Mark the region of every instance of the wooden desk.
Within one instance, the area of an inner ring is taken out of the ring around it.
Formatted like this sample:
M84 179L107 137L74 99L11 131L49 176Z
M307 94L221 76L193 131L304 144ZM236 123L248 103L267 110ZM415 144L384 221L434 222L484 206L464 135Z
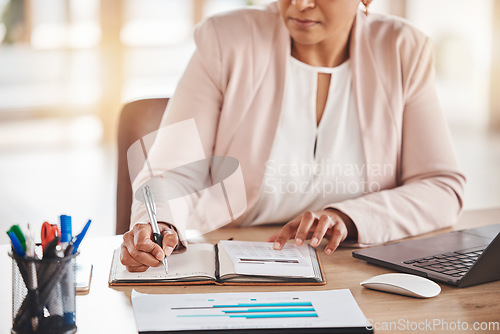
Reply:
M500 322L500 281L462 289L441 284L442 290L440 295L431 299L417 299L368 290L359 285L360 281L375 275L390 272L390 270L365 263L351 256L352 249L345 248L336 251L332 256L326 256L321 252L321 260L327 276L327 285L318 287L298 286L279 287L281 291L302 290L322 290L346 288L350 289L367 318L380 323L385 322L389 327L389 322L414 322L415 327L426 320L432 323L435 319L450 322L466 322L471 326L476 322ZM77 317L78 333L136 333L135 321L130 301L131 287L108 288L107 282L113 249L117 248L121 242L121 236L85 239L80 260L93 263L94 270L90 294L77 297ZM9 245L0 245L0 263L2 270L0 278L0 333L10 333L11 323L11 262L7 254ZM138 291L148 293L184 293L266 291L273 291L277 287L239 287L210 285L202 286L137 287ZM232 237L239 240L264 240L280 227L234 228L223 229L206 235L206 241L213 242ZM455 229L500 223L500 208L465 212ZM447 332L438 327L435 333ZM498 328L487 332L500 332ZM407 330L409 334L419 330ZM380 329L377 333L387 332ZM474 332L470 329L464 333ZM450 330L455 333L460 331Z

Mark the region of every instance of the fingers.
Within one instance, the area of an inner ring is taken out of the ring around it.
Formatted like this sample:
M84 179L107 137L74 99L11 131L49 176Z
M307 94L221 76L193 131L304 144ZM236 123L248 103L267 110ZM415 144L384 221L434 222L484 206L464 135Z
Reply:
M146 271L149 267L145 265L140 265L142 266L136 267L126 266L126 269L130 272L142 272Z
M295 238L295 243L300 247L304 242L304 240L308 239L310 235L314 232L315 228L315 224L318 220L317 215L311 212L305 212L304 214L297 217L293 220L286 224L277 235L272 236L268 241L274 241L273 248L278 250L283 248L283 247L288 240Z
M277 250L279 250L283 248L287 241L294 237L297 230L297 228L301 220L301 216L298 216L293 220L288 223L283 227L275 238L273 248Z
M142 272L148 269L149 267L133 259L127 249L124 245L122 245L121 254L120 261L121 259L122 264L124 264L129 272Z
M175 230L166 225L162 224L160 226L160 229L162 237L162 245L165 256L167 256L171 255L173 251L177 246L179 242L179 239L177 234ZM162 226L164 226L164 228L161 227Z
M158 266L158 261L162 261L165 255L162 248L151 239L152 231L152 227L148 224L136 224L133 229L134 235L134 240L133 244L134 248L138 251L135 255L131 253L134 258L144 264L151 266ZM145 225L137 228L135 227L139 225ZM127 247L129 251L130 253L130 247Z
M338 247L341 242L346 239L348 232L346 227L342 220L339 217L333 216L334 222L333 224L331 236L329 241L326 247L325 248L325 253L328 255L334 252Z
M321 215L319 219L315 230L310 243L312 247L317 247L321 242L328 230L329 229L334 225L332 218L327 215Z
M305 239L311 237L310 246L317 247L325 237L329 239L325 249L325 254L332 254L338 247L340 243L346 239L348 235L348 230L346 225L341 217L337 213L333 212L320 211L316 213L311 212L307 212L297 217L288 223L276 234L270 237L268 241L274 242L273 248L278 250L283 248L288 240L295 238L295 242L298 246L303 245Z
M135 224L131 230L124 234L122 246L121 259L122 264L130 271L144 271L151 267L155 267L161 265L161 260L165 257L162 247L154 243L151 239L152 230L150 225L145 223Z
M312 227L314 223L317 218L316 215L311 212L305 212L302 216L299 225L298 225L296 234L295 239L295 243L299 246L301 246L307 238Z

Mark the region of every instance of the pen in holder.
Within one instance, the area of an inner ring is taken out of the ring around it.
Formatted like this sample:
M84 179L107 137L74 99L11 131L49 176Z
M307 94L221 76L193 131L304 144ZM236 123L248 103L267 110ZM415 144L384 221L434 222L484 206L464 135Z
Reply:
M11 333L15 334L32 333L63 334L75 333L77 329L75 321L75 258L78 254L71 254L61 258L57 257L38 259L34 257L25 257L8 252L12 260L12 328Z

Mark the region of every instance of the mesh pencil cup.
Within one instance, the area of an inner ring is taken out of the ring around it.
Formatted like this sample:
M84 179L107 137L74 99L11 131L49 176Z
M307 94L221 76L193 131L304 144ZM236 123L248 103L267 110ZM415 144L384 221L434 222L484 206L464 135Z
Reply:
M16 334L32 333L49 334L67 334L76 332L75 299L75 258L79 253L70 255L63 258L38 259L30 257L22 257L9 252L9 255L12 259L12 326L11 333Z

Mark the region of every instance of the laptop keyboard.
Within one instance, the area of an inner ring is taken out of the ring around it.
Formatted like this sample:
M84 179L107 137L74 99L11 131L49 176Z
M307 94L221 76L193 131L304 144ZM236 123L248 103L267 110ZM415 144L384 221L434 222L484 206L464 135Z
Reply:
M456 278L461 277L469 270L479 257L487 246L488 245L465 250L446 253L428 257L405 261L403 263L412 265L416 267L441 273L442 274L449 275Z

